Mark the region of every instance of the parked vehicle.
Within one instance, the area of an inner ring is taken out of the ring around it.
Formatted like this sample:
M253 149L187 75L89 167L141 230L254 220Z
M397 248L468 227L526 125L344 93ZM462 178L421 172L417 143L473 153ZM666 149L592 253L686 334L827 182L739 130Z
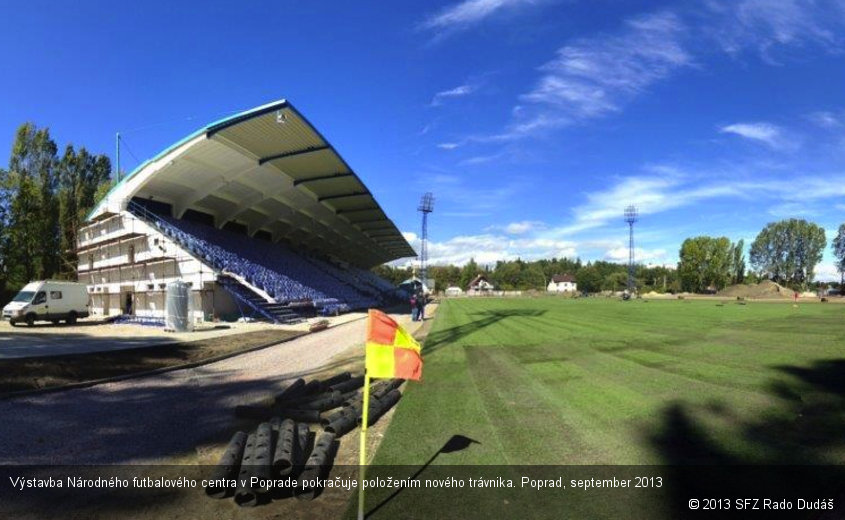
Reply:
M90 302L86 284L66 281L48 280L31 282L24 287L2 310L3 320L8 319L13 326L20 322L24 322L31 327L35 321L50 321L54 324L58 324L63 319L69 324L74 324L78 318L89 317Z

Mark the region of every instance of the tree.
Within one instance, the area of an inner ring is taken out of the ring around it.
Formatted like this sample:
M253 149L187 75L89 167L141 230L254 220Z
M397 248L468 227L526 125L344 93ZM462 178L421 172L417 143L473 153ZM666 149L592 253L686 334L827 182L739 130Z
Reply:
M840 284L845 283L845 224L841 224L838 229L837 235L832 242L832 247L834 251L834 256L836 259L836 267L840 274Z
M744 280L746 268L744 254L744 240L741 239L731 247L731 275L733 284L741 284Z
M768 224L758 235L751 246L750 255L751 266L763 277L794 288L805 287L813 279L815 266L821 261L826 242L824 229L817 225L802 219L795 218Z
M577 271L575 275L578 290L585 292L592 293L601 291L602 279L601 274L596 267L588 264Z
M687 238L682 244L679 254L678 274L683 291L703 292L712 286L719 290L724 287L730 278L731 262L731 241L726 237L717 238L706 236L701 236L692 238Z
M470 283L480 272L478 265L472 257L467 264L463 267L461 271L460 282L460 286L464 291L468 288Z
M9 213L10 205L9 178L8 172L0 167L0 295L5 300L7 294L4 294L11 266L9 262L11 258L9 243Z
M602 285L602 290L617 291L624 290L627 286L627 272L617 271L609 274L604 278Z
M9 210L10 236L10 251L13 255L13 261L24 279L17 282L23 283L34 278L47 278L55 273L58 263L58 209L54 199L56 184L56 146L50 137L48 129L38 129L31 123L25 123L18 128L12 148L9 164L9 181L10 199Z

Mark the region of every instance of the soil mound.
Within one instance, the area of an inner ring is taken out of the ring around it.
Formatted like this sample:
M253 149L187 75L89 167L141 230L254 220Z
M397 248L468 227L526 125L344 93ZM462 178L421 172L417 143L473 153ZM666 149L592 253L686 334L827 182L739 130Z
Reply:
M774 298L792 298L793 291L781 286L773 281L765 280L757 284L738 284L727 287L717 293L719 296L749 298L753 299Z

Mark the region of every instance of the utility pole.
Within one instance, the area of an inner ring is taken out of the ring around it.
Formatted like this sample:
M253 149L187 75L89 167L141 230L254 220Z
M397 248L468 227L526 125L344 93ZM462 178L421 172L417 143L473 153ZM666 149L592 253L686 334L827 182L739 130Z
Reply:
M628 272L627 289L629 294L633 294L635 290L634 277L634 263L635 259L634 246L634 237L633 228L634 224L638 219L638 210L635 206L631 205L625 208L624 213L625 220L629 226L629 251Z

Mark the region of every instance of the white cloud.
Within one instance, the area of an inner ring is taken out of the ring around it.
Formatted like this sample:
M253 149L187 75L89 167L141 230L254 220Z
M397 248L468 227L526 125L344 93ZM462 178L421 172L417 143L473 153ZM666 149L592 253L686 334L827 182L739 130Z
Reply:
M545 74L531 91L521 96L521 101L542 105L568 117L580 119L596 117L618 109L625 101L642 92L652 84L667 77L679 68L690 65L692 61L682 42L687 29L678 16L668 11L627 20L623 31L618 34L579 40L560 48L555 59L540 68Z
M434 107L442 105L445 99L461 97L466 96L476 91L477 87L473 85L465 84L448 90L437 92L433 97L430 103L430 106Z
M461 145L458 143L451 142L448 142L444 143L440 143L436 145L438 148L446 150L452 150L457 148Z
M773 148L781 148L785 144L783 132L781 128L770 123L762 122L756 122L754 123L736 123L729 125L723 126L718 130L722 133L728 133L740 136L755 141L761 142Z
M532 89L519 97L521 102L512 109L512 122L500 133L471 139L480 142L512 141L564 127L577 122L603 116L621 109L624 104L644 92L653 84L670 76L678 69L692 65L693 61L684 44L687 27L676 14L667 11L629 19L618 33L577 40L558 49L556 57L538 69L543 73Z
M504 152L500 152L494 154L474 156L460 161L459 165L474 165L483 164L503 158L506 154Z
M545 227L544 223L539 221L521 221L519 222L514 222L507 225L504 229L505 232L513 235L524 234L530 231Z
M496 225L487 227L484 231L502 231L510 235L524 235L530 232L544 229L547 227L545 223L541 221L523 220L524 221L512 222L503 226Z
M667 253L665 249L645 249L638 247L634 247L635 263L662 264L667 264ZM628 263L629 251L628 247L616 247L606 251L604 255L604 259L612 262L621 263Z
M821 214L820 208L810 206L802 202L791 201L787 201L775 205L769 208L768 213L769 215L780 218L805 217L815 217Z
M840 281L841 276L834 263L832 262L820 262L816 267L814 271L815 276L813 280L823 282Z
M513 260L517 258L528 260L557 257L566 257L573 258L577 256L576 243L572 241L543 238L522 238L514 239L504 235L493 233L485 233L476 235L463 235L454 237L444 242L431 241L428 247L430 264L443 265L447 264L460 265L466 264L471 258L481 265L493 264L499 260ZM417 234L404 231L403 235L410 241L410 237L418 241Z
M464 1L448 6L429 18L422 24L423 28L436 30L464 28L480 22L499 11L524 5L536 4L536 0L464 0Z
M841 49L842 40L841 31L845 19L841 0L729 0L719 1L711 0L708 4L710 11L718 17L712 28L712 34L725 52L736 55L747 49L755 50L765 62L777 64L776 51L787 46L804 46L812 44L831 50Z
M830 129L841 127L843 123L841 116L829 111L819 111L811 113L807 117L809 120L818 126L823 128Z

